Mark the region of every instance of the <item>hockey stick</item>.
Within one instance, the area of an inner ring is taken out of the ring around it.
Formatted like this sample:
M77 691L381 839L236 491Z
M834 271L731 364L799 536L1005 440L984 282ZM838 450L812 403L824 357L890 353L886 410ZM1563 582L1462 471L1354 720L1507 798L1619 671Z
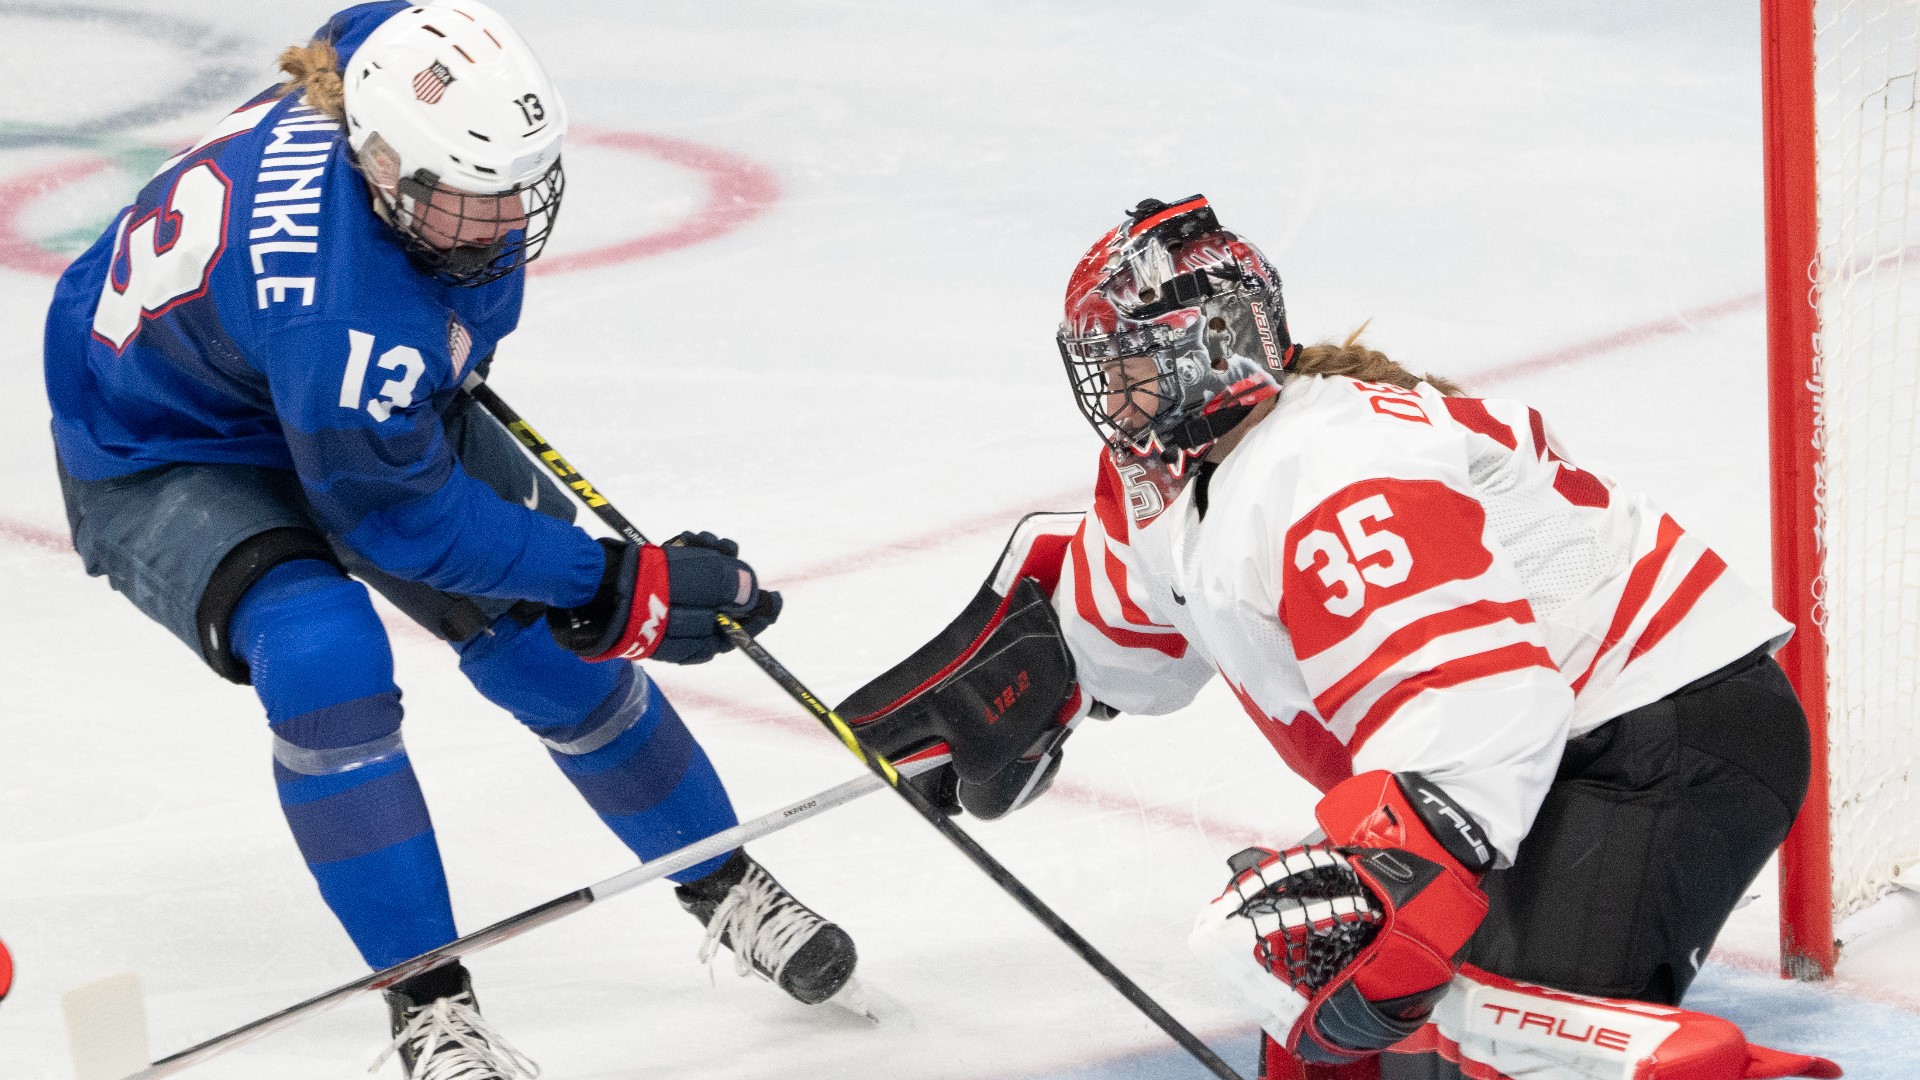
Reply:
M849 726L810 691L735 621L723 614L717 620L731 641L846 746L847 750L905 799L922 817L1158 1027L1221 1080L1243 1079L1223 1060L1097 950L914 786L901 782L901 775L887 759L866 749ZM502 424L610 527L634 543L647 543L648 539L477 375L470 375L462 386L478 404Z
M158 1080L326 1011L368 991L384 989L447 961L475 953L640 885L693 866L882 788L885 783L871 775L863 775L630 869L598 883L538 905L416 957L352 981L139 1068L146 1058L143 1011L138 1006L137 990L130 1005L126 990L102 1004L69 1006L69 1029L96 1044L117 1041L123 1045L90 1045L85 1049L86 1061L114 1063L75 1068L78 1080ZM916 774L948 761L943 745L916 757L902 768ZM68 997L84 1001L85 987Z

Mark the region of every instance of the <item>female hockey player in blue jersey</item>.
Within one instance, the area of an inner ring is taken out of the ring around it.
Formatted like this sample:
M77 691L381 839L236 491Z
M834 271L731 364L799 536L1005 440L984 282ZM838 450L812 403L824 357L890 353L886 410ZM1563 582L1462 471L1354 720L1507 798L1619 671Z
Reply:
M701 748L633 659L699 664L729 645L713 628L721 610L758 632L778 617L779 594L762 590L732 543L701 532L664 547L597 541L572 523L572 504L459 389L518 322L527 264L549 237L561 197L564 104L527 46L497 13L471 0L417 6L391 1L348 8L281 61L290 80L250 101L165 166L58 283L46 330L45 367L61 476L75 545L87 565L230 680L255 686L274 734L273 769L285 817L322 894L369 965L382 969L457 936L433 829L405 749L389 644L362 581L452 645L474 687L529 727L608 826L644 860L735 824L728 798ZM802 1002L823 1001L849 979L856 958L848 935L799 904L741 851L678 874L680 899L718 941ZM456 962L389 991L396 1043L410 1076L511 1077L521 1064L477 1012L466 971Z

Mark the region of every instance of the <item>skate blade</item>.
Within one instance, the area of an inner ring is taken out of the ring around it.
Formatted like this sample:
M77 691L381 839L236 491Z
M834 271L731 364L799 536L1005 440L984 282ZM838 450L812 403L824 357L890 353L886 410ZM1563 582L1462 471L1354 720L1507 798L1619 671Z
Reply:
M876 1001L876 995L870 993L857 976L851 976L845 984L831 996L819 1004L823 1006L831 1006L847 1012L875 1026L881 1024L881 1013Z

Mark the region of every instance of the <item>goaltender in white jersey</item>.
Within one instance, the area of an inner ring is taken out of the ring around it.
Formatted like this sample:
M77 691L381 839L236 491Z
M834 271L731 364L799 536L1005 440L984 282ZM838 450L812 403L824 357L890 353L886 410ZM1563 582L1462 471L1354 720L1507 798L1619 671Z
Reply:
M1189 941L1265 1029L1262 1077L1688 1077L1837 1076L1831 1062L1751 1046L1730 1022L1677 1007L1726 918L1787 831L1805 794L1810 764L1806 720L1772 654L1790 627L1712 551L1645 498L1569 461L1537 412L1517 402L1472 398L1444 378L1416 376L1356 340L1303 349L1292 342L1274 268L1197 196L1171 204L1146 200L1088 251L1071 276L1058 344L1079 405L1104 442L1091 513L1030 516L969 608L939 637L840 705L868 745L899 758L945 743L953 766L916 780L949 806L993 818L1037 798L1060 768L1062 744L1085 716L1176 711L1218 672L1287 763L1321 790L1315 836L1234 854L1227 888L1201 909Z
M1288 765L1322 790L1368 770L1421 771L1471 812L1507 864L1552 782L1563 743L1760 649L1783 644L1791 628L1716 555L1645 498L1567 461L1536 411L1516 402L1447 396L1424 380L1413 388L1328 376L1290 379L1223 462L1199 464L1205 485L1187 484L1171 499L1165 468L1102 454L1094 511L1076 533L1055 605L1085 692L1123 713L1163 714L1185 706L1217 670Z

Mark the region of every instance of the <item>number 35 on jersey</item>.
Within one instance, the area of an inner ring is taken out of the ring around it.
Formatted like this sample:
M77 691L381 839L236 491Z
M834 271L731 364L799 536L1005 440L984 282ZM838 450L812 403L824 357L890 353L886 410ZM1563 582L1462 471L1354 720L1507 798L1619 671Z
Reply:
M1484 540L1485 511L1477 501L1437 480L1375 479L1352 484L1328 497L1291 527L1287 535L1281 615L1303 660L1348 638L1375 610L1446 584L1481 577L1493 562Z

